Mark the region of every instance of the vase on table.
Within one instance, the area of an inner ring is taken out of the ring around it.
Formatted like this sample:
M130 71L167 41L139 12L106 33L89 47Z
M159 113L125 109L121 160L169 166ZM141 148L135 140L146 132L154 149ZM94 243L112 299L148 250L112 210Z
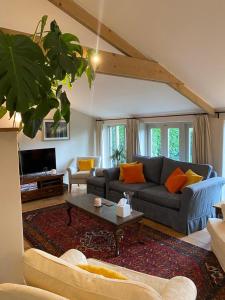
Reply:
M129 192L124 192L123 194L124 196L127 200L127 204L131 205L130 206L131 213L132 211L132 198L134 194L134 192L127 191Z

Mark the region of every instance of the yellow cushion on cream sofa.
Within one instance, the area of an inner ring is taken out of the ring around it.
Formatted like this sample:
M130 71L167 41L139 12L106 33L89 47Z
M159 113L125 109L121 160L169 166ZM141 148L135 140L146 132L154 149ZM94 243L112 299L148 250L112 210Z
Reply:
M71 300L84 300L88 299L93 300L135 300L139 299L152 300L160 300L162 299L158 292L151 287L143 283L130 280L117 280L103 277L103 276L87 272L67 262L60 258L58 258L43 251L35 249L28 249L24 255L24 274L27 284L47 290L70 299Z
M91 273L92 273L104 276L105 277L113 279L127 280L128 278L122 274L120 273L105 267L98 266L94 265L86 264L79 264L78 267Z

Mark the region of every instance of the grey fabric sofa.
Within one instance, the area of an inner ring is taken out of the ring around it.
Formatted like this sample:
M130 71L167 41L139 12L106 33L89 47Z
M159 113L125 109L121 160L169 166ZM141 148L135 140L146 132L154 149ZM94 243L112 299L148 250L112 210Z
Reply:
M188 234L206 227L208 218L215 217L215 211L212 205L220 201L221 197L222 188L225 183L225 179L217 176L211 165L203 165L177 161L163 157L157 157L153 158L141 156L134 156L133 161L143 162L143 166L146 183L140 184L125 184L119 180L119 168L113 168L104 170L106 185L106 198L117 203L122 196L124 191L133 191L134 195L132 202L133 208L143 212L146 217L163 224L171 227L177 231ZM168 192L164 185L166 180L173 170L179 167L184 171L191 169L204 178L202 182L190 185L184 188L182 193L173 194Z
M103 198L106 198L106 190L105 177L103 176L92 176L87 179L87 193L89 194L93 194Z

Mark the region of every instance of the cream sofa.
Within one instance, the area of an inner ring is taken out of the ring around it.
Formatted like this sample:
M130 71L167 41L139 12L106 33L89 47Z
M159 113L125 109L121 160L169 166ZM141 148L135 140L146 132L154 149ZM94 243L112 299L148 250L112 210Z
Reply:
M207 228L211 236L211 246L212 250L216 256L224 272L225 272L225 223L224 219L212 218L211 217L208 221ZM225 204L222 204L221 208L223 214L223 218L225 218Z
M10 283L3 283L5 284L0 284L0 299L3 300L68 300L68 299L52 293L47 291L32 287L27 286L25 285L21 285Z
M139 299L148 300L195 300L197 292L194 284L190 279L183 277L175 277L169 280L141 273L93 259L87 259L80 251L72 249L68 251L59 258L37 249L28 249L24 255L24 275L27 284L31 286L41 288L65 297L72 300L135 300ZM89 264L107 267L121 273L126 276L129 280L123 280L111 279L85 271L76 266L78 264Z

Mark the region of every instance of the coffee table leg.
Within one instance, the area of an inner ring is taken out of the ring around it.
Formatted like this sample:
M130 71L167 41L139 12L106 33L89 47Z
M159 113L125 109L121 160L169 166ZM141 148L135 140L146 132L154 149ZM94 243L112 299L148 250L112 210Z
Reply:
M116 248L115 255L118 256L119 256L120 252L119 248L119 244L123 236L123 230L121 229L117 229L114 233L115 240L116 244Z
M138 235L138 242L142 244L144 244L144 239L143 241L142 233L144 225L145 224L141 221L139 224Z
M71 215L71 211L72 207L71 205L68 205L67 212L68 216L68 220L67 225L70 226L72 221Z

